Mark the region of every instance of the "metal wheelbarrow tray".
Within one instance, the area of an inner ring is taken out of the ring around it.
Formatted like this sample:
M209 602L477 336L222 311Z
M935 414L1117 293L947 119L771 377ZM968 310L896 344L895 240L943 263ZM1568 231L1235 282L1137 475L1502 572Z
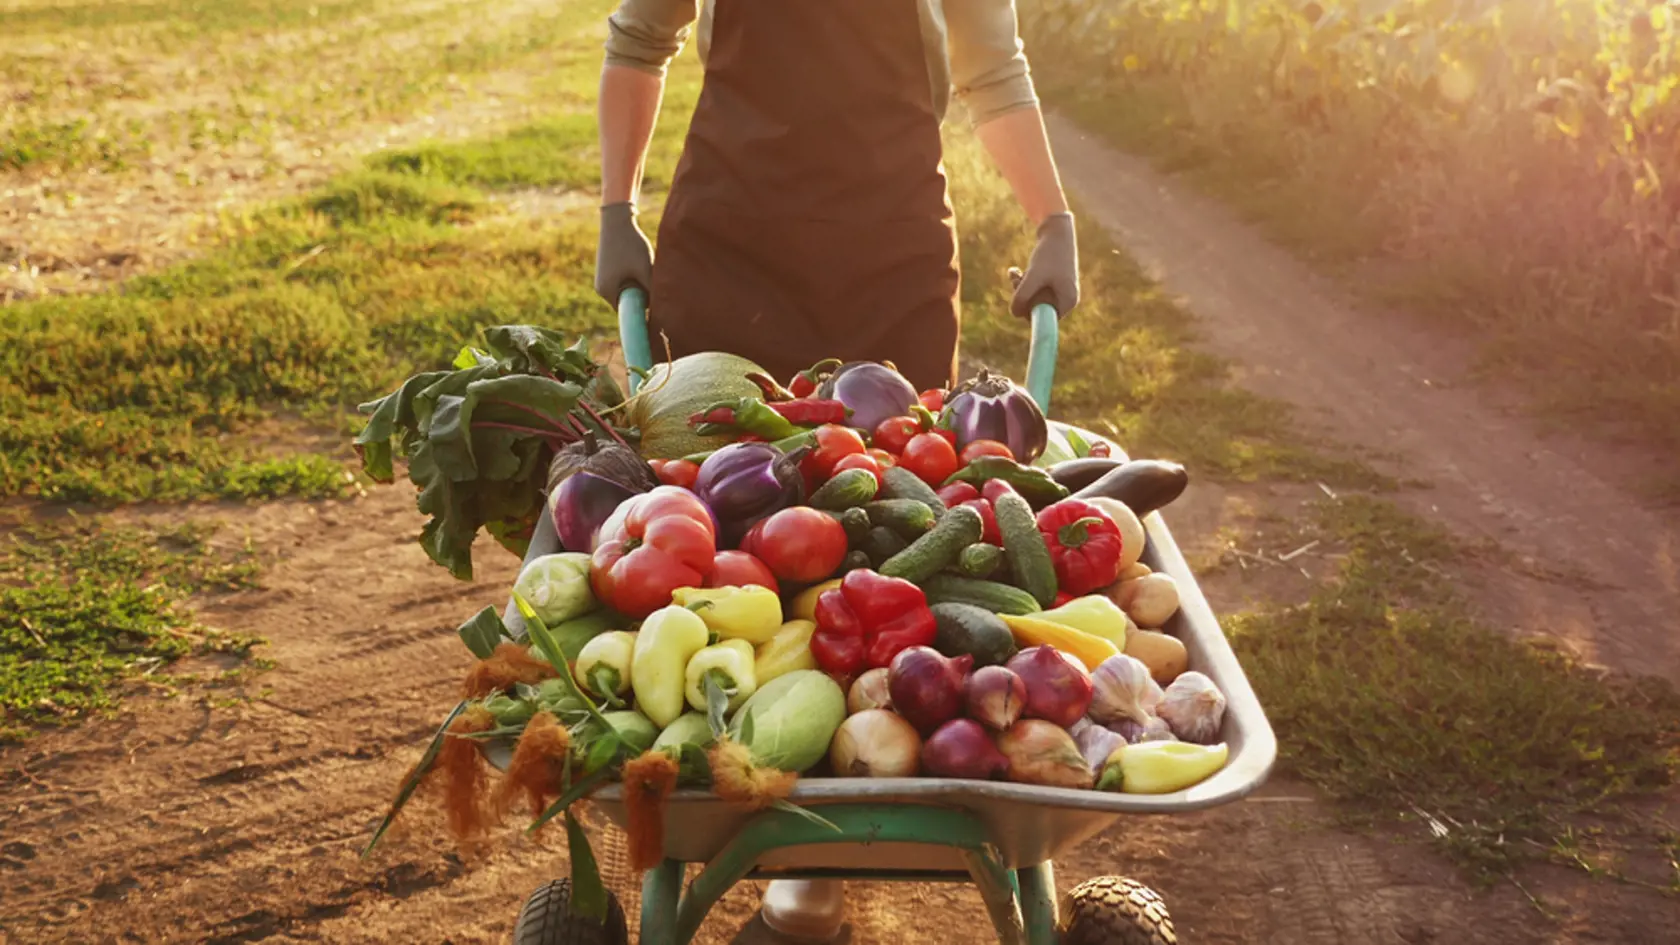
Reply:
M673 792L665 816L665 862L644 877L641 942L659 945L689 941L711 907L736 881L746 878L836 878L975 881L1003 941L1054 942L1056 909L1051 861L1104 830L1120 815L1184 813L1238 801L1263 784L1275 761L1277 745L1272 729L1217 620L1159 511L1142 518L1149 539L1141 561L1174 579L1181 607L1163 629L1185 643L1189 667L1209 676L1228 700L1220 738L1230 747L1226 766L1202 782L1180 792L1158 795L1125 794L990 781L926 778L800 778L789 801L815 810L841 830L837 832L786 812L745 810L701 789ZM1054 310L1041 304L1034 311L1027 388L1047 412L1059 330ZM620 328L628 363L645 368L651 361L640 292L628 289L620 303ZM627 823L621 787L612 783L591 794L591 801L620 829ZM560 549L549 515L542 516L525 560ZM684 865L708 864L683 893ZM1075 427L1090 442L1113 442ZM510 629L523 629L510 604Z

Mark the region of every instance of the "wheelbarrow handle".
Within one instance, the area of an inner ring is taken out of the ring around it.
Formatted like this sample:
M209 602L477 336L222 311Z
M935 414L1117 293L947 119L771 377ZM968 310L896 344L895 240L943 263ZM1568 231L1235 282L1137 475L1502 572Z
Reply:
M1040 304L1033 307L1026 387L1042 411L1048 414L1058 352L1058 315L1051 304ZM638 371L646 371L652 368L652 354L648 336L646 313L647 295L641 287L631 286L622 291L618 303L619 335L629 372L628 383L632 394L639 389L641 381Z

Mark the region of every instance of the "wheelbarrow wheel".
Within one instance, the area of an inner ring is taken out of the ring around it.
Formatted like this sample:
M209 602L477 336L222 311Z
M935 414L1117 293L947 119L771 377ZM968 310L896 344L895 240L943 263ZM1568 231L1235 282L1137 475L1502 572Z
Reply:
M608 889L608 913L604 924L570 914L571 882L568 878L552 881L539 888L529 897L519 913L513 936L513 945L628 945L629 937L626 915L616 896Z
M1178 941L1171 918L1160 895L1150 888L1132 879L1115 876L1104 876L1089 879L1070 890L1063 905L1062 945L1177 945Z

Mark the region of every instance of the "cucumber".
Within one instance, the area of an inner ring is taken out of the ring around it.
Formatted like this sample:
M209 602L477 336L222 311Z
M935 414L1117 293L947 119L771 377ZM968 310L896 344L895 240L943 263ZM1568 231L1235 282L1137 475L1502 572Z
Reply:
M930 531L918 538L905 549L882 564L878 572L884 576L901 578L919 584L955 562L963 550L981 539L983 532L983 523L978 512L971 507L959 506L949 510Z
M903 551L907 547L907 543L897 532L883 526L878 526L871 528L860 547L866 554L873 566L879 567L892 557Z
M933 646L942 654L951 657L967 654L973 658L973 667L977 669L989 665L1003 665L1019 650L1005 621L985 608L965 603L946 602L934 604L930 607L936 622L936 636Z
M963 549L958 558L957 565L959 572L968 577L982 579L990 578L1003 562L1004 554L1003 549L995 545L981 542L971 545Z
M841 576L854 570L871 568L873 563L867 554L861 550L852 550L847 553L838 572Z
M849 546L856 548L867 535L871 526L868 515L860 506L843 510L824 510L828 515L841 523L847 535Z
M872 526L888 527L908 541L914 540L933 528L937 520L933 511L921 502L910 499L888 499L869 502L863 506Z
M1018 588L996 582L979 580L948 574L940 574L928 579L922 586L929 604L946 603L962 603L979 607L991 613L1023 616L1043 610L1032 595Z
M807 504L822 510L837 511L860 506L874 498L878 490L878 484L873 473L866 469L847 469L838 472L812 494Z
M1032 595L1044 609L1053 605L1057 591L1057 582L1052 559L1046 542L1037 528L1035 517L1027 500L1018 494L1011 491L998 495L993 501L993 510L1003 542L1006 560L1015 583Z
M883 471L880 497L887 499L911 499L926 505L937 516L941 516L946 510L944 504L932 487L926 483L913 473L899 466L891 466Z

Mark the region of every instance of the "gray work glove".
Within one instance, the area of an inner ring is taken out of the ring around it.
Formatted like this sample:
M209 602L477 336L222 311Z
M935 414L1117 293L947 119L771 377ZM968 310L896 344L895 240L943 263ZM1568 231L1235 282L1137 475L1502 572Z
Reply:
M1076 235L1073 215L1067 211L1047 217L1038 227L1036 244L1024 275L1016 287L1010 309L1016 317L1029 318L1034 305L1040 302L1049 302L1060 316L1066 316L1078 303L1080 294Z
M633 203L621 202L602 206L601 213L594 288L603 299L616 308L622 291L633 285L649 291L652 275L652 245L636 223L637 210Z

